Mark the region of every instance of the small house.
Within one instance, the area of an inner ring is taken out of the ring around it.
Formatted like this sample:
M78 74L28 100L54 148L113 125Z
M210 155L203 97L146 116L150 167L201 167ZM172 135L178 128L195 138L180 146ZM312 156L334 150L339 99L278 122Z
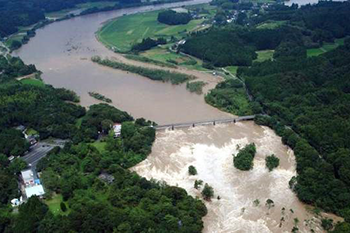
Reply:
M118 137L121 136L121 131L122 125L118 123L117 123L113 125L114 137Z
M30 169L26 170L25 170L21 172L22 179L25 187L32 186L35 184L33 171Z
M36 196L40 197L44 195L45 193L42 185L36 185L34 186L25 188L26 197L29 198L32 196Z

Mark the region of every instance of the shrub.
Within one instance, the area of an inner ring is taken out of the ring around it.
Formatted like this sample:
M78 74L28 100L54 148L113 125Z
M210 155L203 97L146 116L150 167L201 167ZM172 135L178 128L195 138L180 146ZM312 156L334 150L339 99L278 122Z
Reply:
M67 210L67 208L64 202L61 202L60 205L61 210L64 212L68 211Z

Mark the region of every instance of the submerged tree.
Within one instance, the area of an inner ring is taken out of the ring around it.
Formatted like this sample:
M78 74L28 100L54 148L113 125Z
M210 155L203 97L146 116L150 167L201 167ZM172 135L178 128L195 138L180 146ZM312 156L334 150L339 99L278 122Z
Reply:
M202 191L202 195L205 200L210 201L213 196L214 198L214 192L213 188L206 183L203 190Z
M196 180L195 179L194 188L198 190L200 187L201 185L202 187L203 181L201 180Z
M265 204L268 208L269 209L273 207L274 207L274 201L270 199L267 199L266 202L266 204Z
M279 160L280 162L279 158L278 158L273 154L269 156L268 155L265 159L266 163L266 166L270 172L275 168L279 166Z
M190 165L188 168L188 171L189 175L197 175L198 174L196 168L194 166Z
M253 168L253 160L255 156L256 150L256 148L254 143L250 143L252 144L247 145L242 149L240 150L236 156L234 156L233 160L234 166L238 169L245 171L249 170Z

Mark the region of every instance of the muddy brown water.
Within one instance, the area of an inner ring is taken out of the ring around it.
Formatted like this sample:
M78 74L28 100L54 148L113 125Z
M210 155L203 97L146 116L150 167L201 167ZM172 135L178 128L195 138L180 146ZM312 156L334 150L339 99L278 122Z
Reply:
M311 228L316 232L324 232L320 226L320 220L299 201L296 196L289 188L289 180L296 175L295 166L295 158L292 150L282 144L281 139L270 128L258 126L251 122L210 126L202 126L188 129L161 131L157 132L157 139L154 145L152 154L145 160L132 169L142 176L164 181L168 184L185 188L189 194L201 198L200 190L194 188L194 180L201 180L213 187L215 195L211 202L205 202L209 213L204 219L204 233L256 232L261 233L276 232L291 232L294 226L298 226L299 232L311 232ZM254 168L249 171L241 171L233 167L233 155L237 154L238 150L249 143L256 143L257 153L254 159ZM280 160L280 166L269 173L265 165L265 156L275 154ZM196 167L198 175L189 177L188 168L191 164ZM273 200L274 206L269 209L266 205L267 198ZM254 204L254 200L258 200L259 204ZM336 217L331 215L325 215L329 217Z
M88 95L90 91L98 92L113 100L113 105L130 113L136 118L141 117L152 120L160 124L177 123L188 121L204 120L220 118L227 118L227 114L206 104L202 96L187 91L185 85L173 85L152 80L133 74L115 70L95 64L90 61L91 56L98 55L105 57L118 57L119 55L108 50L96 40L95 33L103 22L123 15L174 6L208 2L208 0L198 0L186 2L155 6L141 7L108 12L104 12L75 18L51 24L37 31L37 35L14 54L19 56L27 63L34 63L43 73L42 77L46 83L59 87L64 87L75 91L81 98L81 105L86 106L99 102ZM198 74L211 83L211 88L222 79L210 75L198 72Z
M255 232L290 232L294 224L294 218L299 218L298 226L301 232L309 232L312 228L317 232L321 232L318 219L314 218L298 200L288 187L288 182L295 173L295 159L292 151L282 144L280 139L270 129L258 126L251 122L227 125L207 126L171 131L159 131L152 151L148 158L133 169L143 176L165 181L171 185L177 185L184 188L193 196L200 196L200 192L193 188L194 179L200 179L214 187L215 196L220 196L220 200L214 199L210 202L206 202L209 211L204 220L204 233ZM136 118L141 117L165 124L225 118L230 115L206 104L202 95L193 94L187 91L184 85L174 85L150 80L140 76L100 66L90 61L91 56L98 55L117 59L137 65L141 63L126 60L120 55L111 52L96 40L95 33L103 22L123 15L180 5L208 2L208 0L198 0L184 3L169 4L161 6L143 7L93 14L51 24L37 31L37 35L13 55L19 55L26 63L34 63L43 73L42 77L46 83L59 87L64 87L75 91L81 98L81 105L86 106L99 102L88 95L89 91L98 92L113 100L113 105L132 114ZM251 142L256 143L258 152L254 162L254 169L248 172L240 172L232 166L232 154L237 153L237 145L243 146ZM181 68L179 72L190 74L209 83L205 90L212 88L222 79L196 71L191 71ZM272 172L266 170L264 160L265 156L273 153L281 159L281 166ZM187 170L189 165L194 165L198 171L198 176L188 177ZM269 197L275 202L275 207L268 209L264 204ZM257 199L261 202L257 207L252 204ZM286 220L279 227L282 217ZM140 65L152 67L152 65L142 64Z

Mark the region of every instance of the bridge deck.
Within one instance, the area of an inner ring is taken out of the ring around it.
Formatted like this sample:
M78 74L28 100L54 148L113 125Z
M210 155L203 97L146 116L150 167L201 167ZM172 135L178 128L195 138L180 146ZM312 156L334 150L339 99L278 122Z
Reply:
M247 116L243 116L239 117L222 119L218 119L202 121L191 122L181 123L171 124L154 126L156 130L160 130L180 128L185 128L199 126L207 125L211 125L220 124L237 122L241 121L254 120L255 116L256 115L251 115Z

